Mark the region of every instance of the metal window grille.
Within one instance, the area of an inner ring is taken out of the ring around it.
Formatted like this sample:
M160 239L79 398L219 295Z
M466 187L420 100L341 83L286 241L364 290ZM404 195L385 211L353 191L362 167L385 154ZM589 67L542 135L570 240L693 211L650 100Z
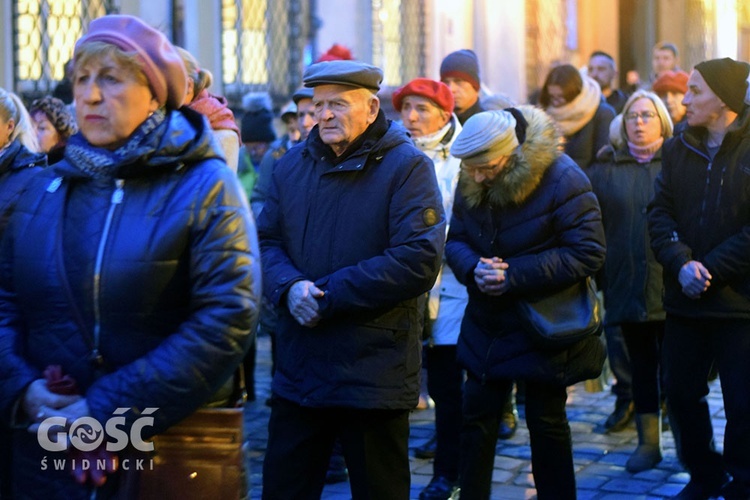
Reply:
M525 5L527 21L526 26L526 44L528 48L526 60L527 90L529 96L535 95L543 84L550 69L556 64L567 60L565 43L567 36L566 23L567 15L565 2L549 2L542 0L527 0Z
M391 87L399 87L414 78L425 74L425 11L424 0L372 0L373 53L373 63L384 70L384 84Z
M310 0L222 0L222 46L224 95L236 106L245 93L267 91L277 106L281 106L301 84L303 69L303 53L309 52L308 46L312 23Z
M64 78L65 64L72 56L75 42L87 28L91 20L109 13L116 13L119 9L116 0L17 0L13 2L14 56L14 90L27 101L51 93L59 81Z

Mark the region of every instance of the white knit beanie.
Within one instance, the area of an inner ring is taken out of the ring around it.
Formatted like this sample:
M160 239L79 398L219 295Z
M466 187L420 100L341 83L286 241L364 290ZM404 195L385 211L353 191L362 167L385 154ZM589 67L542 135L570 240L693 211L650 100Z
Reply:
M465 122L461 131L451 147L451 154L455 157L461 159L464 165L469 166L485 165L502 156L508 156L518 147L519 142L515 132L516 120L510 112L503 110L481 112L474 115Z

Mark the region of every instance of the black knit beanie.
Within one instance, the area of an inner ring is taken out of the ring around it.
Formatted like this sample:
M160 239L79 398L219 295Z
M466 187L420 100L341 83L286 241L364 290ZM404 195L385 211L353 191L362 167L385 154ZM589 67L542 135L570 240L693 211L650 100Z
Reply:
M478 59L474 51L467 49L462 49L449 54L443 59L440 69L440 76L441 80L450 77L459 78L470 83L474 89L478 91L480 87L479 64Z
M723 58L705 61L700 63L695 66L695 70L699 72L713 92L733 111L740 114L744 108L748 85L748 75L750 71L750 66L746 63L736 61L730 58Z
M249 111L244 114L241 120L241 139L243 143L254 142L272 142L277 138L272 125L273 121L273 115L271 111L266 109L261 109L256 111Z

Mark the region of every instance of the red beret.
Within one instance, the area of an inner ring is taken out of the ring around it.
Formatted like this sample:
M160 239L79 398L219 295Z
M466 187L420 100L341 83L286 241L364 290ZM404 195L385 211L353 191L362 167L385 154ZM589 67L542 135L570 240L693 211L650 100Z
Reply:
M688 74L682 71L667 71L660 76L652 85L652 90L657 93L674 92L685 94L687 93L687 83L689 76Z
M403 104L403 100L406 96L413 95L421 96L431 100L440 108L448 113L452 113L454 108L454 101L453 96L448 86L441 82L425 78L416 78L394 92L392 96L392 102L395 109L400 112Z

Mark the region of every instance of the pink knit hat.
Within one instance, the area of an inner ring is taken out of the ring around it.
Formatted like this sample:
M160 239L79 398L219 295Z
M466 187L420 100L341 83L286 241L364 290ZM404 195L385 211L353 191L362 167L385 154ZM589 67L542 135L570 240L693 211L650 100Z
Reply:
M178 108L183 104L187 85L187 74L181 57L174 47L162 33L144 23L140 18L127 15L106 15L91 22L87 33L76 42L74 57L85 43L97 41L111 44L126 52L135 53L142 63L141 67L158 102L172 109Z

